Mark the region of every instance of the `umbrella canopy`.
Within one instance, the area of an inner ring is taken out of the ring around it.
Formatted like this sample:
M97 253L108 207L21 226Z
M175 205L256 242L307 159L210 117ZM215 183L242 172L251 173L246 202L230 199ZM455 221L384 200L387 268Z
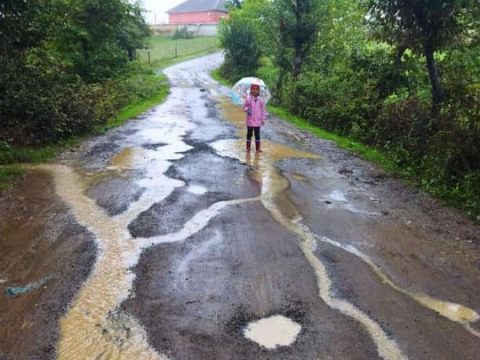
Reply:
M250 94L250 89L251 85L258 85L260 88L260 95L264 100L266 104L270 100L272 96L270 91L266 85L265 85L264 81L258 78L254 77L245 77L240 80L234 85L232 89L231 94L232 101L236 104L242 105L245 97Z

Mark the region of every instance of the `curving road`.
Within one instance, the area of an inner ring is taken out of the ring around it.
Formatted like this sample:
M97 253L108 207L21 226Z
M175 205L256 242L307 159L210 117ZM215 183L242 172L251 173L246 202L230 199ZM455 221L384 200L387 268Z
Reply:
M227 89L214 82L208 74L223 61L219 53L170 67L165 71L173 86L167 101L107 135L91 139L54 162L31 169L21 185L2 198L0 228L3 263L0 269L0 359L250 359L479 359L480 350L480 230L462 216L324 140L317 139L276 118L271 118L262 132L265 152L247 154L244 149L244 113L227 100Z

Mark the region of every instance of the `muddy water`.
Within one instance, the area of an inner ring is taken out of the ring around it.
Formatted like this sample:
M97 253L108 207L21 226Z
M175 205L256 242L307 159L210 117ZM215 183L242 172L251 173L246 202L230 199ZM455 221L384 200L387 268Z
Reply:
M119 310L119 305L130 295L135 274L130 269L136 265L144 248L160 243L182 241L204 228L212 218L216 216L227 206L260 200L260 198L234 200L217 203L198 213L177 232L153 238L132 238L127 227L141 212L170 195L174 189L186 185L181 181L169 178L165 174L173 160L181 159L191 147L183 142L183 136L195 126L189 121L188 114L184 114L185 101L193 90L174 88L167 102L152 112L148 118L142 121L141 128L134 137L139 145L125 148L112 158L105 170L111 174L113 172L120 176L126 171L137 170L142 174L135 184L146 189L138 200L130 205L127 211L116 216L111 217L86 195L91 179L71 167L64 165L46 165L41 167L52 174L55 182L56 192L69 206L78 222L88 228L95 236L99 251L95 265L91 275L76 297L68 312L60 321L61 336L58 346L58 358L63 359L167 359L165 355L157 353L148 343L145 331L134 318ZM165 144L154 151L143 146L158 143L159 138ZM206 190L198 187L192 187L190 191L200 192Z
M271 212L275 219L299 237L301 249L314 270L317 277L320 298L331 307L357 320L365 327L376 344L380 356L386 359L400 359L405 358L395 341L389 337L381 327L372 319L349 302L334 298L332 284L324 264L315 256L314 252L318 241L327 243L347 251L361 259L372 268L381 280L395 290L413 299L423 306L437 312L450 320L461 324L474 335L479 336L479 332L472 328L471 324L479 320L480 316L473 310L459 304L443 301L423 294L411 292L397 285L367 256L350 245L345 245L324 237L318 237L306 226L302 222L302 218L298 210L288 198L285 192L288 188L290 182L273 166L277 160L290 157L318 159L314 154L308 154L276 144L267 142L265 148L265 153L255 154L253 162L250 154L245 155L244 144L244 115L241 109L225 101L221 102L224 117L235 125L238 130L239 140L226 140L215 143L214 147L219 154L243 160L254 169L251 173L252 178L260 185L262 192L262 204ZM341 202L346 200L343 194L339 192L333 192L330 198ZM302 181L307 180L299 174L295 174L295 179Z

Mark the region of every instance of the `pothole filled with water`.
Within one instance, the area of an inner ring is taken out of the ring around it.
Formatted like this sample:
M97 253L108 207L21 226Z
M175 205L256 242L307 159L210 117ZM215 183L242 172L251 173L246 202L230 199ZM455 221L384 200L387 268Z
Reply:
M202 195L209 191L205 187L198 185L190 185L187 189L188 192L198 195Z
M244 336L250 340L268 349L275 349L279 346L289 346L293 344L301 330L301 325L284 316L278 315L273 316L249 323L244 330Z

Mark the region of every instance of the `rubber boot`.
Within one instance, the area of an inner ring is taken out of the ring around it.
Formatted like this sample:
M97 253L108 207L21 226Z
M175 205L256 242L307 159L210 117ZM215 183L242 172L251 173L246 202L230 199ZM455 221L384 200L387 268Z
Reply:
M261 147L261 143L260 141L256 141L256 152L262 152Z
M251 141L248 141L247 139L246 146L246 151L249 152L250 152L251 148Z

